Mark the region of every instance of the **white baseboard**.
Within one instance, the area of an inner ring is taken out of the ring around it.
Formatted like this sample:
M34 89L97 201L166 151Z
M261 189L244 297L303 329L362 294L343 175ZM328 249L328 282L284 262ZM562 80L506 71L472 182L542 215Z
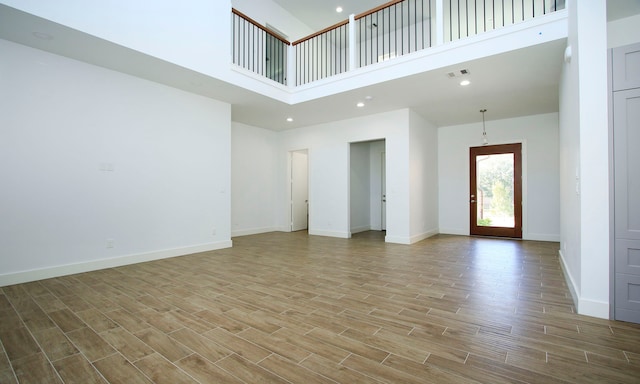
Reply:
M605 319L609 319L610 315L610 310L609 303L582 298L579 290L569 270L562 250L559 250L560 259L566 282L568 286L575 306L576 306L578 314Z
M369 226L362 226L360 227L356 227L351 229L351 233L352 235L358 233L364 232L372 230L373 229Z
M414 244L415 243L431 237L436 235L440 232L436 229L432 229L432 230L416 235L410 237L410 244Z
M319 230L313 230L309 229L308 232L309 235L322 236L330 237L345 238L350 238L350 233L346 232L331 231Z
M0 275L0 287L10 285L51 278L80 273L115 267L174 257L232 247L232 240L218 242L165 250L121 256L112 258L95 260L86 262L51 267Z
M407 237L403 236L388 236L390 235L385 236L385 242L390 243L410 245L428 238L438 234L440 232L436 229L435 229L419 234Z
M465 236L469 236L470 234L468 229L464 230L460 229L454 229L440 228L439 231L440 234L457 235Z
M556 234L544 234L528 233L523 235L523 240L541 241L550 242L560 242L560 235Z
M260 234L264 233L280 231L281 229L278 227L264 227L260 228L254 228L250 229L236 230L232 231L231 236L234 237L244 236L251 235Z
M610 319L610 310L609 303L607 302L598 301L586 299L580 299L578 306L578 314L588 316L604 319Z
M572 275L569 270L562 250L558 250L560 262L563 272L565 279L565 281L567 284L575 306L578 308L579 300L579 292Z
M394 236L386 235L385 238L385 242L390 243L399 244L410 245L411 243L411 239L410 237L398 236Z

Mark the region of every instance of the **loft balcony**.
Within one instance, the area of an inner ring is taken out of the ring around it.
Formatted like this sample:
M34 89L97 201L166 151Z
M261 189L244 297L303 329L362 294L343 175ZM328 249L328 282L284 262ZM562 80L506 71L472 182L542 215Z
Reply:
M231 104L233 121L274 130L290 129L372 113L373 105L352 112L353 101L374 94L377 113L409 107L436 124L452 125L470 122L477 118L476 103L481 94L485 103L501 106L502 118L557 110L557 86L568 33L568 13L563 0L418 0L394 1L296 41L289 41L232 8L229 2L207 1L190 2L188 7L181 3L165 2L143 17L137 17L141 4L125 0L76 3L73 12L63 6L55 7L17 0L0 0L0 38L180 89ZM457 78L446 78L466 68L473 73L474 85L461 95L449 87ZM283 115L295 116L294 122L283 123ZM460 108L465 103L473 107Z
M301 39L291 42L256 22L246 15L236 10L232 9L232 61L236 66L287 87L300 89L307 85L318 81L397 59L404 56L426 51L504 28L524 25L534 20L538 20L565 7L565 0L395 0L358 15L350 15L348 19Z

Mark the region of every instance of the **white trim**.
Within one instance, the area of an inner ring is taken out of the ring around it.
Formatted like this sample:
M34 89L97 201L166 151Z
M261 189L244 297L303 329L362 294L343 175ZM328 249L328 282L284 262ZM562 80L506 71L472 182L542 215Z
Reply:
M579 290L572 276L568 267L562 250L558 250L560 262L566 282L571 294L574 304L578 308L579 306Z
M577 308L578 314L605 319L610 319L610 306L608 302L596 301L582 298L579 290L566 264L565 257L560 249L559 253L561 264L567 284L571 293L574 304Z
M331 231L317 230L313 230L309 229L308 232L309 235L322 236L330 237L343 238L350 238L350 233L346 232Z
M411 239L410 237L392 236L387 236L389 235L385 236L385 242L390 243L400 244L409 245L411 244Z
M466 236L470 236L469 229L460 229L444 228L440 228L439 231L440 234L455 235Z
M262 227L260 228L255 228L238 230L232 231L231 236L234 237L244 236L251 235L260 234L264 233L280 231L282 229L279 227ZM289 230L287 230L287 232L292 232Z
M165 250L121 256L113 258L93 260L93 261L51 267L33 270L0 275L0 286L4 286L57 277L109 268L111 268L150 261L210 251L232 247L232 240L218 242Z
M610 307L608 302L597 301L593 300L583 299L581 298L579 302L578 309L578 314L583 315L590 316L603 319L609 319L610 313Z
M421 234L411 236L410 239L410 244L413 244L423 240L429 238L438 234L439 232L436 228L432 230L428 231Z
M556 242L560 242L560 235L558 234L546 234L528 233L524 234L523 232L523 240L537 241Z
M359 226L361 227L356 227L351 229L351 231L350 231L352 235L355 234L359 233L373 230L374 229L370 226Z

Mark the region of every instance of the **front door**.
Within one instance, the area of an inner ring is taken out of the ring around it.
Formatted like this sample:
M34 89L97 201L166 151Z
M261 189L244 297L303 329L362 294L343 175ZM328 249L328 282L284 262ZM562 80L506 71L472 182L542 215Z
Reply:
M522 182L521 143L514 144L495 145L470 148L470 235L522 238Z

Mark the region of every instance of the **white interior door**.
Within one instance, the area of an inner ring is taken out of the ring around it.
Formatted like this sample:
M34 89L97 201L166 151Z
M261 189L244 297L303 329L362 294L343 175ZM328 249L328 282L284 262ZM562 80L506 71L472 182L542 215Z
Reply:
M308 230L308 155L307 150L291 152L291 231Z
M384 232L386 229L386 199L387 201L386 194L386 153L382 151L381 156L381 194L382 198L381 209L381 228Z

